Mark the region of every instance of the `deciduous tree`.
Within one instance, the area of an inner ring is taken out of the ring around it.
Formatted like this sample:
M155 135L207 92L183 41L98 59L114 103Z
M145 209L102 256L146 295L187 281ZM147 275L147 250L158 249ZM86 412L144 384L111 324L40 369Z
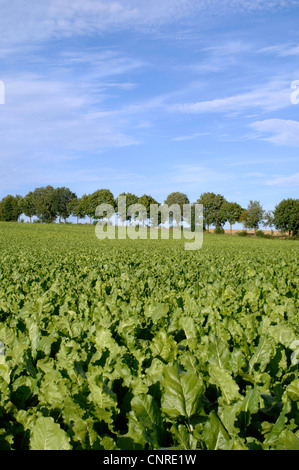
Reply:
M247 209L247 227L250 229L254 229L255 233L256 232L263 219L264 215L264 211L259 201L250 201L248 206Z
M223 220L226 220L225 219L229 222L230 226L230 232L232 235L232 225L239 221L240 217L242 213L242 208L238 203L234 202L229 202L225 201L222 205L220 210L223 216Z
M270 211L270 210L266 212L265 211L264 218L263 227L265 228L270 227L271 231L271 236L273 233L274 220L274 216L273 211Z
M54 190L55 194L54 195L56 206L56 212L59 218L59 222L61 222L61 217L66 223L66 219L70 216L71 213L69 208L69 204L72 200L76 198L76 194L72 192L69 188L63 187L59 187Z
M49 185L45 187L36 188L34 191L32 196L36 210L36 214L40 221L44 223L50 223L56 220L57 214L57 207L55 193L55 189Z
M183 209L184 205L190 204L190 202L186 194L179 192L172 192L172 193L168 195L165 201L165 204L169 207L178 205L179 210L175 210L173 211L173 215L172 217L170 213L170 223L172 224L173 219L176 221L177 227L183 219Z
M11 195L8 195L4 197L0 203L0 220L5 221L17 221L19 217L22 212L20 208L19 200L20 199Z
M275 208L274 213L274 223L275 227L279 230L286 231L294 236L298 235L299 231L299 199L295 199L289 198L290 199L285 199L280 202Z
M32 221L32 217L36 215L37 214L36 209L36 207L34 201L34 196L32 191L30 191L22 200L21 205L22 211L26 216L30 218L30 224Z
M197 201L198 204L203 204L203 210L204 224L207 225L209 232L209 226L213 225L217 228L221 228L225 223L227 219L225 215L221 210L222 205L226 202L224 196L210 192L202 193L200 197Z

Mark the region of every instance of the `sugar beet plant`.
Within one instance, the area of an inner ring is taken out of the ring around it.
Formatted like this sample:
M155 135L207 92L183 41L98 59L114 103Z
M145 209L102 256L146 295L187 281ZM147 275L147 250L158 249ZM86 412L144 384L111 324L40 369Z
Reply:
M97 240L91 227L2 224L0 242L0 449L204 449L299 449L298 306L298 242L285 240L245 239L212 235L205 235L203 248L197 252L185 252L181 240Z

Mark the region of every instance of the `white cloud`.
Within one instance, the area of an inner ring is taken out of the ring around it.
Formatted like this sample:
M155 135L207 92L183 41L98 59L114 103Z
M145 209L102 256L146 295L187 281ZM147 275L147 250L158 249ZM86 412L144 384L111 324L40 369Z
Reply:
M211 46L203 49L203 50L213 54L217 56L217 57L222 56L228 56L235 55L247 52L252 49L252 45L247 42L245 42L234 40L236 41L230 41L215 46Z
M233 0L229 2L221 0L154 0L96 0L53 0L49 2L37 0L13 0L2 0L1 5L0 30L0 39L2 44L41 40L52 38L95 33L102 33L108 31L118 31L122 29L131 29L149 31L160 31L163 26L186 22L195 24L206 22L206 15L216 15L239 14L251 12L272 10L281 7L285 8L297 4L297 0L289 1L287 6L285 0Z
M189 103L180 103L169 106L169 110L178 112L196 114L210 112L221 112L223 113L234 112L238 113L251 108L259 108L265 111L271 111L284 108L291 105L290 98L290 84L283 81L277 80L261 86L250 91L223 98L216 98L212 100Z
M257 137L261 139L278 145L295 146L299 146L299 123L298 121L278 119L270 119L262 121L257 121L249 125L259 133ZM265 137L265 134L273 134L269 137Z
M65 67L76 70L76 66L82 67L82 65L86 67L90 70L89 75L91 79L93 75L98 80L101 78L105 78L120 75L137 69L147 65L145 61L122 55L121 56L117 50L104 50L100 51L89 48L85 48L84 51L70 51L62 52L61 55L58 59L58 66L62 68ZM57 60L55 64L57 68Z
M111 186L115 184L121 184L125 181L127 185L139 182L142 184L145 178L137 173L130 172L120 169L107 167L99 163L97 167L91 167L79 168L73 164L67 166L58 164L54 167L49 168L45 163L44 156L41 161L36 157L24 167L15 162L8 162L0 167L0 183L2 191L8 191L13 194L20 193L24 194L23 187L31 186L31 188L48 185L59 186L70 186L75 185L82 190L80 194L89 190L91 191L96 189L100 186L104 187ZM9 172L11 180L6 179Z
M47 78L32 74L23 74L16 78L7 76L5 80L6 86L6 105L1 107L0 119L1 139L0 159L12 159L21 162L24 158L28 159L32 155L41 155L50 158L52 153L56 161L64 161L67 156L84 152L101 151L106 148L115 148L136 145L141 141L131 133L131 120L126 116L119 116L115 113L111 115L94 111L104 107L105 97L93 87L93 83L81 83L80 78L76 81L70 82L62 80Z
M298 188L299 186L299 173L295 173L295 174L288 176L277 177L267 181L266 184L270 186L283 186L287 187L294 186Z
M210 168L205 166L193 164L186 164L184 165L178 165L174 167L173 172L169 175L172 182L183 184L203 184L201 183L209 184L217 182L225 182L231 179L232 175L226 173L214 168Z
M192 140L196 139L200 137L209 135L209 133L205 133L207 132L203 133L195 133L190 135L180 136L176 137L171 140L175 141L185 141Z
M274 54L280 56L280 57L297 56L299 55L299 45L297 44L293 44L287 43L289 44L281 44L273 46L268 46L259 50L258 52L261 53Z

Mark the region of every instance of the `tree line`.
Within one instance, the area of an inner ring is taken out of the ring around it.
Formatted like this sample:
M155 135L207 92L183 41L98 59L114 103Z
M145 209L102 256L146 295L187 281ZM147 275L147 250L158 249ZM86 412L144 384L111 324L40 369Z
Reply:
M238 222L243 224L245 230L250 229L257 231L261 225L289 233L289 235L297 236L299 231L299 199L284 199L277 205L273 211L264 211L259 201L250 201L246 209L235 202L227 201L224 196L210 192L202 193L195 203L191 204L187 195L180 192L174 192L169 194L164 202L169 207L173 204L178 204L183 214L183 204L191 205L191 229L196 222L194 218L194 210L195 204L203 204L203 218L204 228L209 231L211 225L219 232L228 221L231 229ZM29 218L31 223L34 216L40 223L52 223L57 220L66 222L70 216L77 217L77 223L88 216L90 224L101 217L96 215L96 208L102 204L109 204L117 211L118 200L109 189L100 189L90 194L85 194L80 198L67 187L55 187L49 186L37 188L23 197L19 195L14 196L10 195L5 196L0 203L0 221L18 221L23 214ZM129 221L129 223L141 221L145 224L151 225L150 212L151 204L161 204L150 195L145 194L140 197L131 193L123 193L118 196L125 196L127 208L134 204L142 204L145 209L143 213L135 214L126 211L126 220L121 220L121 222ZM178 226L183 221L182 215L180 220L176 220Z

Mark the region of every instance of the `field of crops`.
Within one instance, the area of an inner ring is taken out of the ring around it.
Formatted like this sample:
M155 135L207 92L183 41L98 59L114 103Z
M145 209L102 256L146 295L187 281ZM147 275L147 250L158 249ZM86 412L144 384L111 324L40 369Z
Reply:
M299 358L298 289L299 243L291 240L245 238L206 234L200 251L184 251L184 240L97 240L93 226L22 224L1 223L0 231L0 449L155 449L164 448L187 449L299 449Z

